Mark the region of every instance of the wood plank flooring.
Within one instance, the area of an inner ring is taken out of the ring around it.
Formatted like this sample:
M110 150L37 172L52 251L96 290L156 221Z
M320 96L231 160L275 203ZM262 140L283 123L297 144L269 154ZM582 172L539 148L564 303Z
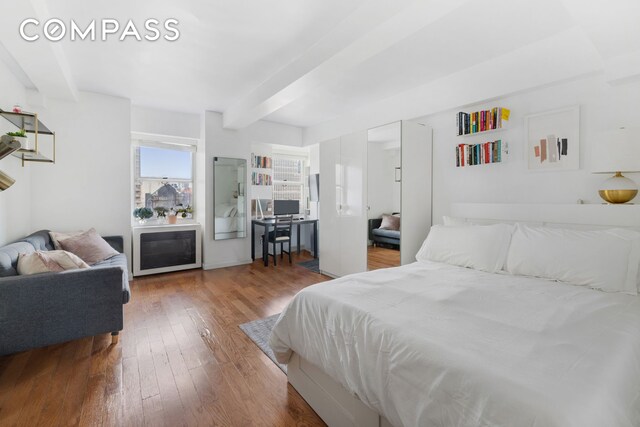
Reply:
M214 426L324 426L323 422L287 382L286 376L254 345L237 326L242 323L279 313L296 292L305 286L329 279L294 264L311 258L302 254L291 266L286 262L264 267L259 260L250 265L208 271L196 270L140 278L132 282L132 301L125 306L125 326L118 345L111 345L110 335L91 337L0 358L0 426Z
M384 268L395 267L400 266L400 250L381 247L368 246L367 251L368 270L374 270Z

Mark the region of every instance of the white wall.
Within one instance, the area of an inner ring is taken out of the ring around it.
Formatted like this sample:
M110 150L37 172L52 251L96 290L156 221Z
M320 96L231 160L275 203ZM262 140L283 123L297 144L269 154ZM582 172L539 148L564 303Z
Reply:
M464 107L464 111L475 111L495 106L503 106L511 109L511 117L508 130L488 135L465 138L456 136L455 115L459 109L417 119L422 123L432 126L434 130L434 187L433 196L434 222L439 224L443 215L448 215L451 202L553 203L576 203L579 198L588 203L602 203L597 192L600 183L606 179L607 175L595 175L590 173L591 152L599 137L599 132L621 126L640 126L640 82L614 86L605 82L603 76L599 75L495 100L490 102ZM572 105L581 105L580 128L581 169L576 171L554 172L528 172L523 149L525 139L524 116ZM461 168L455 168L455 145L462 143L482 142L501 138L509 142L510 153L505 163ZM640 174L629 174L631 178L640 184Z
M0 246L29 234L32 230L30 223L31 201L31 164L23 168L19 159L9 156L0 161L0 170L12 177L16 181L14 185L0 194ZM11 110L14 104L20 104L25 110L29 111L26 105L26 92L24 86L19 82L8 68L0 60L0 107L4 110ZM17 130L17 128L4 119L0 117L0 134Z
M137 132L198 139L201 137L201 115L164 110L138 106L131 106L131 128L132 132Z
M69 231L94 227L101 235L123 235L125 239L125 248L130 261L130 195L131 191L130 160L130 101L126 99L90 93L80 92L78 102L48 100L45 108L39 108L41 120L57 134L57 149L56 164L30 164L26 167L32 172L30 221L32 230L46 229Z
M213 157L218 156L245 159L249 166L252 144L275 144L297 146L302 146L302 129L297 127L262 121L253 124L245 129L237 130L223 129L222 114L215 112L205 112L204 117L205 163L205 181L207 185L205 192L205 200L206 210L204 222L203 243L203 268L209 269L242 264L251 262L250 218L248 214L246 228L248 232L246 238L215 241L213 237L213 223L214 219L212 187L207 187L213 183ZM247 200L251 199L250 191Z

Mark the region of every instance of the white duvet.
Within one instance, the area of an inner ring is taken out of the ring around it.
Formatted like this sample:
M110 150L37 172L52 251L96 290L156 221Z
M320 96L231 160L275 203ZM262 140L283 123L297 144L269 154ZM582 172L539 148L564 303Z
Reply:
M516 426L567 427L640 426L640 297L609 293L538 279L488 273L442 264L421 262L401 267L354 275L308 287L297 294L281 315L271 335L271 345L279 361L286 364L293 350L317 366L396 426Z

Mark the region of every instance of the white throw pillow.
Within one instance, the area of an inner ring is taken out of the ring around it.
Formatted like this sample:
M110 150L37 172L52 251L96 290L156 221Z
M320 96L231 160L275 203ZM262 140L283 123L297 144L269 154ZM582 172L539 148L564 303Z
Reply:
M617 229L588 231L543 227L530 227L519 223L512 238L507 260L507 271L512 274L545 278L611 292L619 292L638 295L638 266L640 262L640 233L629 230Z
M58 272L75 269L84 268L90 268L87 264L75 254L61 250L55 250L51 251L38 251L28 254L19 254L17 265L17 270L19 275L28 275L49 272Z
M495 225L433 226L416 257L417 261L434 261L490 272L495 272L503 270L511 236L514 226L506 224L493 224Z

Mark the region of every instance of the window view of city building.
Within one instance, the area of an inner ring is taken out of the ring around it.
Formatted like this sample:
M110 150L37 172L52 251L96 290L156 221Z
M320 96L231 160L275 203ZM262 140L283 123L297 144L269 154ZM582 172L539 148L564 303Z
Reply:
M181 206L193 206L193 167L192 152L179 149L163 148L141 146L135 148L134 171L134 185L135 203L137 207L148 207L152 209L162 207L169 209Z

